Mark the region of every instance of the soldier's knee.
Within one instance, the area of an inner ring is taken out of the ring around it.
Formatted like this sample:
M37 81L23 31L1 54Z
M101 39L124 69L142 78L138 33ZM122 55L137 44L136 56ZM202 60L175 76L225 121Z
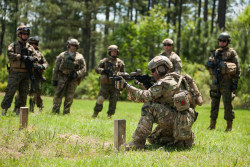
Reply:
M103 96L98 96L97 100L97 104L103 104L103 103L105 99Z

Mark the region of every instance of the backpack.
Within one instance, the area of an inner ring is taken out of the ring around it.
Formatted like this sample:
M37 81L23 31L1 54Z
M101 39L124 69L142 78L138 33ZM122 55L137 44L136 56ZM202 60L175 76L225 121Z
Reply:
M177 84L176 87L175 92L179 92L179 88L181 83L184 83L186 91L187 91L187 95L188 99L184 102L189 102L191 108L195 108L198 104L200 107L203 103L203 101L201 93L200 93L198 88L195 82L192 77L187 74L186 74L183 76L180 75L175 73L171 73L169 74L178 79L179 79ZM179 100L174 98L174 103L175 101L178 107L178 101L181 101ZM175 95L175 97L179 97L181 96ZM184 103L180 103L181 106ZM183 99L185 99L184 97Z

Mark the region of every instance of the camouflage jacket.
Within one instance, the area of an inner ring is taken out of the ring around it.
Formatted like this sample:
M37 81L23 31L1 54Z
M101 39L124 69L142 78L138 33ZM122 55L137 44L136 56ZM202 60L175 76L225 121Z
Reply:
M57 56L55 66L53 70L53 76L52 80L54 81L58 81L58 80L61 75L68 76L73 72L76 72L78 76L78 79L81 79L86 72L86 63L84 58L83 55L77 52L71 56L70 55L68 51L64 51L66 52L63 52Z
M221 57L222 61L234 63L236 64L236 74L232 77L236 79L240 78L240 74L241 72L239 59L238 55L234 49L232 48L227 47L225 48L220 48L216 49L216 53L215 54L217 54L219 52L221 52ZM213 61L211 62L215 63L214 57L209 57L209 61Z
M171 72L175 72L179 74L181 74L181 72L182 66L180 57L174 52L169 53L163 52L161 53L160 54L160 55L168 57L173 64L173 69L172 67Z
M127 88L128 93L128 97L133 101L140 102L151 102L169 105L172 107L174 106L173 96L175 93L175 91L178 81L179 80L169 74L167 74L161 78L151 87L147 90L143 90L135 88L136 87L131 86ZM180 87L180 90L184 90L184 86L182 84Z
M37 53L35 57L38 59L38 62L41 66L42 64L45 69L49 68L48 67L48 63L42 53L38 50L36 50Z
M10 65L10 69L13 71L22 72L27 72L27 70L25 64L21 59L21 53L23 48L27 48L28 52L28 56L31 56L36 57L37 55L37 53L33 46L31 45L27 42L23 44L19 41L17 42L11 43L8 47L7 53L9 60Z
M112 70L116 75L119 72L125 72L125 65L123 61L121 59L117 58L114 59L109 57L110 58L105 58L101 60L98 66L95 70L98 74L101 74L103 70Z

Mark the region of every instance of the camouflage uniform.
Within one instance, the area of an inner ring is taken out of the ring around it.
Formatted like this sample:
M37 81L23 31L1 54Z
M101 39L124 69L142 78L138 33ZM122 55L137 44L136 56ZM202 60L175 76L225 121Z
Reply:
M147 138L151 144L169 145L174 146L191 147L193 143L194 138L194 134L192 131L190 137L186 137L184 140L180 140L176 139L174 134L179 130L178 124L179 124L177 117L181 115L189 116L190 120L190 127L193 124L195 115L193 109L191 108L182 112L182 113L177 111L174 106L173 98L178 80L179 79L175 78L170 74L166 74L166 75L160 78L152 87L147 90L141 90L136 88L132 86L127 87L128 95L133 101L140 102L144 102L141 112L141 118L138 124L138 126L133 135L133 140L129 145L140 147L144 147ZM159 124L152 133L153 122ZM184 85L181 85L180 90L184 89Z
M3 108L6 112L9 107L10 107L15 94L18 90L20 99L19 102L16 107L21 108L19 107L24 107L26 104L27 96L29 89L30 75L27 70L25 64L21 59L21 51L23 48L27 48L29 55L30 56L34 57L36 56L36 52L34 48L29 43L25 42L26 43L21 43L20 41L10 44L8 47L7 55L8 55L10 66L10 71L8 79L8 84L6 89L6 93L3 100L1 104L2 110Z
M179 56L174 52L173 51L169 53L164 52L160 53L160 55L168 57L173 64L173 69L172 67L171 72L175 72L179 74L181 74L182 66L181 60Z
M107 99L109 96L109 108L107 113L109 116L114 115L118 98L120 92L116 89L114 87L114 83L112 83L112 80L108 78L107 74L103 74L103 71L106 70L111 70L116 74L119 72L125 72L125 65L123 61L121 59L117 58L113 58L109 57L110 58L105 58L101 60L97 68L96 67L96 72L99 74L101 74L100 81L101 87L99 92L98 97L94 110L97 114L102 111L104 99Z
M51 110L55 113L59 113L62 100L63 97L65 93L65 96L64 107L63 114L67 114L70 113L70 107L72 104L75 90L79 84L83 76L86 72L86 63L84 58L83 55L77 52L72 55L70 55L69 51L64 51L66 52L63 52L57 56L55 66L53 70L53 78L52 80L57 82L58 83L56 87L55 86L55 91L53 103L53 110ZM71 76L72 72L76 72L77 74L77 78L70 80L69 79Z
M212 120L216 120L218 116L220 100L220 99L222 95L224 106L224 119L232 121L235 117L232 104L232 92L233 92L232 88L235 81L239 79L240 75L240 67L239 58L236 52L233 48L229 48L227 47L223 49L222 48L216 49L216 53L221 52L221 57L222 61L227 62L231 62L236 64L236 73L234 76L228 75L222 75L222 79L220 80L219 85L217 84L213 82L211 86L210 94L211 98L211 112L210 117ZM214 57L210 57L210 61L214 61ZM215 80L215 76L216 75L212 74L213 78L213 80ZM218 86L219 86L219 90L218 91Z

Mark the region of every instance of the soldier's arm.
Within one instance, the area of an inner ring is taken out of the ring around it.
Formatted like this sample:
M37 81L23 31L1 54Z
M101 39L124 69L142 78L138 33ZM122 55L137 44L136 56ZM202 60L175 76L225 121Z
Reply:
M123 61L120 63L122 63L121 70L121 72L125 72L125 65Z
M43 56L41 52L40 52L42 60L41 62L43 63L41 65L45 68L43 69L47 69L49 65L45 58L45 56Z
M15 53L14 50L14 43L13 43L9 45L8 48L7 53L9 60L20 60L21 58L21 54Z
M131 100L138 102L146 102L155 101L153 100L161 96L162 96L163 88L161 85L155 85L150 88L151 89L146 90L142 90L134 87L133 86L129 86L127 89L128 93L128 97L129 96Z
M84 58L82 57L83 58L79 60L80 62L79 61L80 65L80 68L77 72L78 78L82 77L86 72L86 63Z
M53 74L52 79L54 81L58 81L58 76L59 78L58 74L59 76L59 67L61 63L62 59L61 55L59 55L58 57L57 55L55 66L53 70Z
M232 53L233 54L232 59L232 60L236 65L236 73L235 78L238 79L240 78L241 71L240 66L239 57L236 51L234 49Z
M174 64L175 72L179 74L181 74L182 66L181 60L179 56L178 56L176 53L175 57L174 61L175 60Z
M95 69L96 73L101 74L104 69L105 60L104 62L105 59L102 59L104 60L101 60L97 68Z

